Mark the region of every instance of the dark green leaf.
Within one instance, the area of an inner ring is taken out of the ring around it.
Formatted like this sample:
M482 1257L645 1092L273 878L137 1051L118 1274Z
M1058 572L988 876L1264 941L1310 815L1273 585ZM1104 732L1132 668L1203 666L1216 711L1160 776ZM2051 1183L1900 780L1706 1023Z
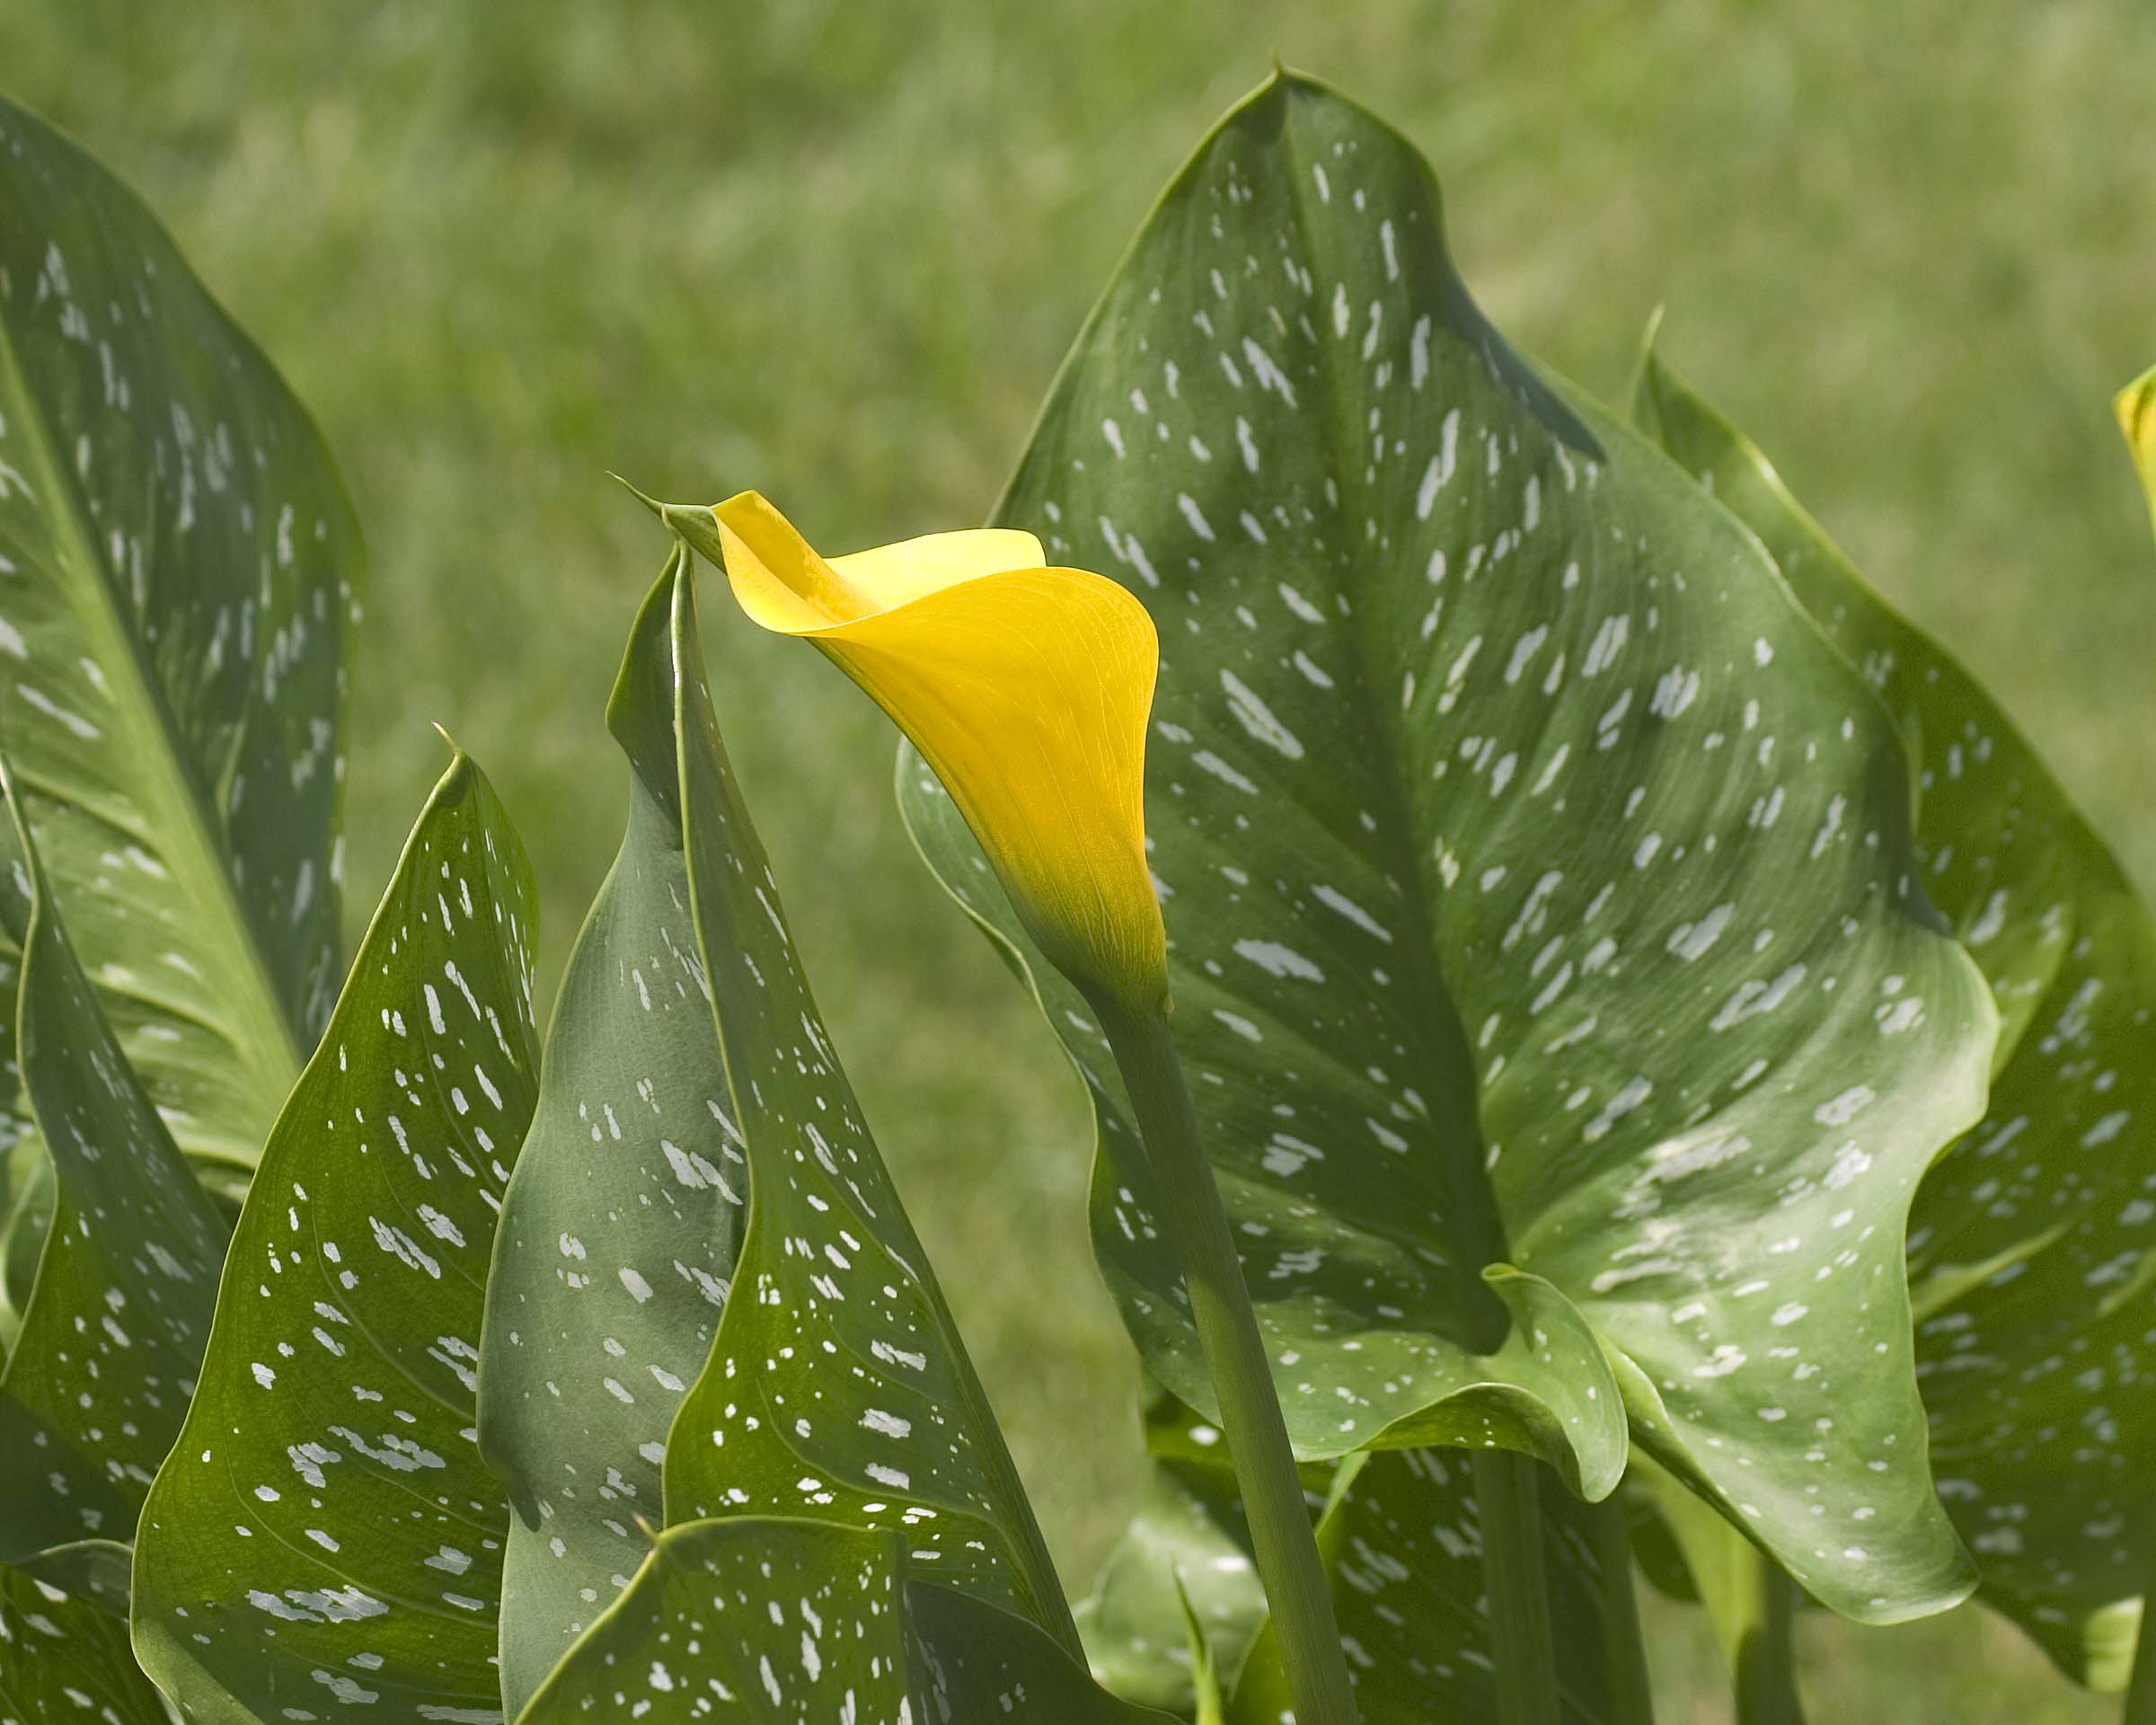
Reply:
M1756 1531L1820 1597L1867 1620L1933 1611L1966 1591L1970 1564L1931 1490L1900 1252L1906 1206L1923 1167L1979 1111L1994 1024L1986 991L1915 885L1900 741L1877 698L1811 626L1754 543L1629 429L1517 358L1478 313L1445 254L1436 186L1406 140L1326 89L1283 75L1231 114L1166 192L1067 362L997 519L1039 532L1052 557L1126 573L1159 623L1162 651L1147 820L1171 940L1176 1023L1300 1450L1489 1441L1538 1453L1599 1497L1622 1467L1624 1428ZM1067 986L1033 963L1034 985L1088 1084L1101 1127L1093 1214L1096 1251L1151 1370L1202 1409L1210 1396L1171 1254L1153 1228L1148 1175L1097 1031ZM901 771L907 818L946 884L1021 952L1009 908L929 774ZM1598 1345L1614 1367L1624 1408L1582 1366ZM1507 1313L1481 1278L1507 1261L1539 1278L1500 1284Z
M716 1013L731 1128L747 1165L751 1195L747 1235L710 1358L677 1413L663 1470L668 1524L731 1514L789 1514L906 1534L909 1564L1031 1621L1074 1656L1079 1645L1056 1578L986 1398L821 1022L792 945L764 853L732 782L703 677L686 559L647 601L614 702L619 733L672 743L694 922Z
M1118 1703L1098 1689L1057 1643L1036 1626L981 1599L918 1579L899 1534L781 1517L692 1521L665 1532L633 1583L557 1669L519 1719L519 1725L634 1718L650 1725L716 1719L765 1725L929 1725L929 1721L1029 1721L1036 1725L1167 1725L1165 1716Z
M1996 994L2004 1022L1987 1116L1930 1172L1917 1196L1908 1241L1919 1365L1940 1492L1979 1564L1983 1597L2024 1626L2071 1676L2107 1688L2125 1683L2156 1530L2156 1386L2150 1345L2156 1333L2156 927L2115 859L2006 715L1947 652L1884 604L1788 491L1761 452L1670 372L1649 348L1634 397L1635 415L1761 539L1819 625L1874 683L1900 719L1916 775L1919 854L1927 893L1951 921Z
M704 1367L738 1245L747 1184L691 907L670 690L672 578L654 590L634 633L609 719L631 765L628 833L570 959L548 1036L538 1110L505 1199L482 1349L481 1443L513 1501L502 1622L503 1687L512 1711L530 1694L574 1638L629 1580L650 1547L636 1519L662 1515L661 1461L680 1398Z
M358 556L356 526L318 436L271 367L208 296L148 211L78 147L26 112L0 100L0 739L78 949L131 1059L181 1147L243 1178L328 1011L339 975L340 847L337 841L345 644Z
M268 1143L228 1256L199 1392L144 1511L136 1571L136 1644L146 1666L190 1721L273 1721L379 1701L383 1716L455 1721L499 1718L494 1636L508 1508L476 1446L474 1393L483 1289L501 1193L533 1109L537 1050L530 994L534 891L526 860L485 777L459 753L421 813L326 1031Z
M46 1163L48 1217L23 1318L0 1380L0 1561L20 1562L48 1548L90 1541L130 1542L149 1482L181 1429L210 1327L225 1230L119 1050L60 919L9 781L7 821L0 824L0 917L22 955L13 1011L21 1085L37 1133L21 1145Z
M0 1725L166 1725L168 1715L155 1688L134 1662L124 1618L13 1570L0 1567Z
M1452 1450L1387 1450L1348 1461L1319 1526L1320 1541L1335 1579L1334 1597L1363 1725L1417 1725L1434 1719L1495 1720L1498 1715L1479 1520L1474 1505L1470 1459ZM1542 1473L1543 1568L1551 1588L1561 1715L1568 1723L1630 1720L1612 1691L1604 1637L1635 1632L1630 1623L1605 1624L1598 1523L1619 1513L1613 1504L1584 1506ZM1288 1703L1270 1626L1257 1640L1233 1693L1231 1725L1275 1725Z

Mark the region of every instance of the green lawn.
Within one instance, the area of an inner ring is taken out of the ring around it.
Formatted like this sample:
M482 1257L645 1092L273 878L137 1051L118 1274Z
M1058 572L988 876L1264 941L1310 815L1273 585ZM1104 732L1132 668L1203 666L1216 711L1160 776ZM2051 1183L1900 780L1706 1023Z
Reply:
M1595 388L1617 393L1647 313L1667 303L1666 351L1755 433L1880 587L1948 641L2004 696L2145 884L2156 882L2156 551L2107 412L2111 389L2156 357L2155 10L2124 3L1708 4L1188 4L1147 0L735 3L443 0L12 0L0 13L0 86L71 128L139 186L323 421L372 545L349 800L356 930L442 756L428 721L445 723L492 774L539 863L551 979L618 837L623 771L600 721L621 636L665 549L656 526L603 473L689 500L757 485L835 549L977 520L990 505L1057 358L1153 192L1215 114L1280 56L1343 84L1418 137L1446 181L1455 252L1486 306L1520 344ZM813 655L733 623L713 604L708 630L720 712L836 1036L926 1236L1074 1588L1082 1586L1130 1488L1128 1355L1082 1239L1085 1132L1077 1091L997 965L912 859L891 805L886 725ZM1807 1628L1807 1683L1818 1719L2047 1721L2112 1717L2053 1682L2010 1631L1969 1612L1908 1632ZM1723 1718L1712 1659L1690 1617L1657 1610L1654 1648L1675 1721Z

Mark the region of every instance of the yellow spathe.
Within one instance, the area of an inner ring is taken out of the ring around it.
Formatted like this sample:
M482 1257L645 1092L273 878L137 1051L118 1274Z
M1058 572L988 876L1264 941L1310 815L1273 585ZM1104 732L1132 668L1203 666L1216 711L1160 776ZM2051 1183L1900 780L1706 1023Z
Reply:
M2118 393L2115 404L2121 427L2149 497L2152 518L2156 520L2156 367L2152 368Z
M1050 960L1082 988L1134 1007L1158 1008L1167 996L1164 928L1144 846L1144 749L1159 659L1156 631L1143 604L1116 582L1084 570L1045 566L1042 546L1030 533L989 529L933 535L826 561L762 495L749 491L705 511L667 508L665 518L709 556L715 548L738 604L763 628L810 640L885 710L929 763L961 811L1028 928Z

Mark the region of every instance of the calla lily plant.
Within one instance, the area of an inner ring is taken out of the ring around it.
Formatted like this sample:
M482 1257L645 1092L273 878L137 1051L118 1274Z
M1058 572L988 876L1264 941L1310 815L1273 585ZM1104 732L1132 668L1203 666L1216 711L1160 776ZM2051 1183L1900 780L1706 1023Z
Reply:
M1031 533L990 529L935 534L826 561L762 494L748 491L711 508L653 505L681 539L722 568L745 614L765 629L809 640L875 700L921 752L965 817L1029 934L1093 1006L1132 1098L1219 1402L1299 1718L1312 1725L1352 1725L1356 1717L1330 1593L1247 1286L1169 1029L1165 925L1144 853L1144 749L1158 664L1157 633L1144 604L1118 583L1089 571L1049 566Z

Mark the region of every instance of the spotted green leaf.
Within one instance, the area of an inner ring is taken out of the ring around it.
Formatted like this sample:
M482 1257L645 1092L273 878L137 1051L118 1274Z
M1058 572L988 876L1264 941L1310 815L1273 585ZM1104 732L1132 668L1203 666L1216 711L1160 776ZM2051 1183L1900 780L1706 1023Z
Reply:
M1363 1725L1415 1725L1434 1719L1493 1720L1499 1711L1471 1460L1450 1449L1389 1450L1351 1458L1343 1465L1319 1527ZM1583 1505L1542 1473L1542 1568L1550 1588L1560 1716L1569 1725L1617 1725L1648 1716L1610 1641L1632 1636L1627 1566L1614 1606L1604 1599L1604 1561L1630 1565L1616 1504ZM1229 1725L1277 1725L1289 1702L1270 1625L1258 1638L1233 1692Z
M684 1393L703 1367L735 1261L748 1187L692 909L673 701L672 571L640 617L608 718L631 765L628 832L570 960L548 1037L537 1110L505 1198L481 1353L481 1446L512 1497L501 1631L504 1690L512 1711L530 1694L572 1640L634 1575L650 1544L636 1520L660 1517L665 1441ZM758 1011L755 997L736 994L731 1010Z
M182 1148L243 1180L329 1008L339 974L340 739L346 634L359 550L350 512L316 432L270 364L214 303L141 202L70 140L0 100L0 740L79 952L128 1054Z
M13 1005L19 1079L37 1133L17 1147L34 1151L45 1165L48 1215L21 1328L0 1376L0 1562L22 1563L51 1548L131 1540L146 1492L181 1427L210 1327L225 1229L120 1051L63 925L10 779L4 788L8 818L0 827L0 918L22 954Z
M507 1662L532 1668L588 1621L517 1715L527 1725L588 1718L889 1721L1007 1718L1074 1725L1158 1720L1098 1690L1079 1659L1066 1607L985 1400L815 1013L764 858L734 784L703 679L690 564L679 550L639 615L609 717L634 771L630 838L583 939L550 1043L549 1090L508 1202L485 1349L490 1454L528 1453L518 1487L543 1507L516 1537L561 1539L531 1563L583 1578L595 1597L574 1598L552 1579L526 1632L513 1589L503 1619ZM629 1522L660 1463L668 1526L623 1579L605 1570L625 1550L592 1535L608 1513ZM674 1363L709 1342L709 1362L673 1415ZM540 1433L551 1418L570 1438L547 1472ZM749 1224L734 1265L735 1194L746 1181ZM588 1510L571 1488L603 1476L610 1492Z
M129 1650L125 1621L93 1604L16 1570L0 1567L0 1725L164 1725L168 1716L155 1689L136 1664Z
M1063 1596L1002 1437L940 1290L831 1047L794 951L764 855L731 777L702 670L691 564L679 553L640 615L611 714L642 769L672 772L696 944L694 957L709 983L724 1084L721 1124L745 1159L750 1193L747 1234L709 1357L677 1411L664 1457L664 1506L668 1525L722 1515L786 1514L906 1534L908 1562L1029 1619L1074 1654L1078 1644ZM628 1259L593 1266L602 1275L632 1263L649 1281L674 1272L651 1254L658 1234Z
M494 1635L508 1505L476 1448L474 1392L483 1288L500 1197L533 1108L537 1051L530 995L534 889L527 862L486 779L460 752L421 812L325 1033L269 1140L228 1256L199 1390L144 1511L135 1575L135 1640L143 1664L190 1721L281 1720L378 1702L382 1717L476 1721L500 1718Z
M1478 1720L1498 1716L1471 1464L1454 1450L1384 1451L1306 1471L1306 1484L1321 1510L1317 1526L1363 1725L1417 1725L1429 1718ZM1242 1725L1275 1725L1290 1703L1237 1500L1232 1466L1218 1432L1171 1398L1156 1395L1146 1406L1146 1440L1154 1472L1132 1522L1112 1552L1081 1618L1094 1669L1117 1694L1186 1713L1201 1700L1178 1598L1179 1586L1233 1703L1228 1717ZM1543 1543L1566 1719L1613 1725L1647 1717L1616 1649L1634 1632L1624 1598L1605 1603L1604 1561L1629 1565L1619 1505L1584 1506L1545 1476Z
M569 1725L569 1721L632 1718L655 1725L721 1718L751 1725L926 1725L930 1721L1011 1721L1033 1725L1168 1725L1168 1716L1126 1704L1098 1689L1064 1648L1035 1624L983 1600L923 1579L899 1533L761 1516L689 1522L666 1531L632 1583L555 1671L519 1719L519 1725Z
M1900 739L1871 691L1817 633L1753 540L1627 426L1515 356L1478 312L1445 254L1436 184L1406 140L1322 86L1282 74L1228 116L1165 192L1067 360L996 519L1038 532L1051 557L1120 575L1153 610L1162 640L1146 814L1172 950L1175 1022L1300 1452L1490 1441L1541 1454L1597 1497L1622 1466L1622 1428L1749 1526L1822 1597L1868 1621L1935 1610L1966 1592L1970 1563L1931 1490L1900 1249L1907 1205L1923 1167L1980 1112L1994 1019L1981 978L1941 927L1915 881ZM1091 1092L1101 1133L1092 1198L1095 1250L1151 1371L1206 1411L1212 1399L1138 1146L1096 1029L1060 980L1021 956ZM1010 910L929 774L901 769L907 818L947 886L1023 955ZM1621 1411L1580 1363L1599 1348L1622 1387Z
M1908 1241L1921 1377L1940 1492L1978 1563L1983 1597L2024 1627L2070 1675L2104 1688L2125 1683L2156 1530L2156 926L2116 860L2004 712L1946 651L1882 602L1787 490L1760 451L1674 374L1649 346L1633 399L1636 417L1760 539L1818 624L1873 682L1900 720L1916 775L1918 852L1926 891L1950 920L1997 996L2003 1022L1987 1114L1931 1171L1917 1195Z

